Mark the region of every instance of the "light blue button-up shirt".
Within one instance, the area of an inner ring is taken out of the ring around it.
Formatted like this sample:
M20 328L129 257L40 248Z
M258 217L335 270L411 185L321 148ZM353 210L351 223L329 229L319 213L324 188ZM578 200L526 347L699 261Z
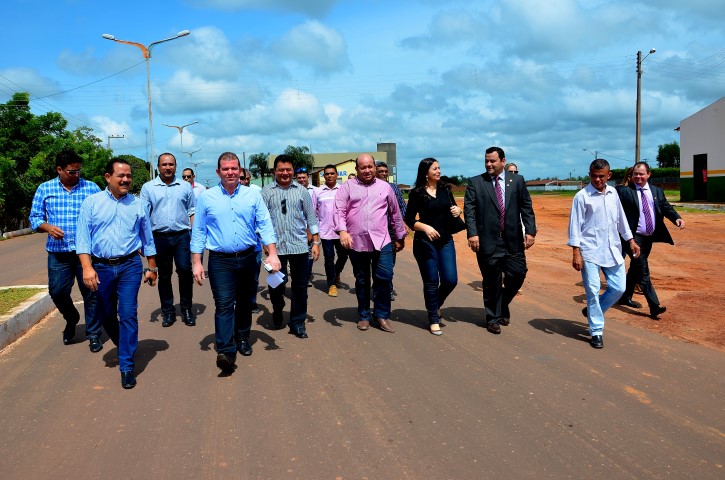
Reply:
M185 181L180 181L175 176L168 185L162 181L160 177L156 177L155 179L145 183L142 188L140 197L148 215L154 232L177 232L191 229L189 218L195 211L195 196L191 185Z
M117 200L108 189L87 197L81 206L77 228L77 253L90 255L101 258L116 258L129 255L142 248L146 256L152 256L156 254L150 223L142 202L131 194L127 194Z
M257 244L257 231L263 244L268 245L277 241L269 212L258 190L238 185L234 192L230 195L220 184L207 190L197 200L195 217L192 232L191 253L202 253L205 248L211 251L226 253L234 253L253 247Z

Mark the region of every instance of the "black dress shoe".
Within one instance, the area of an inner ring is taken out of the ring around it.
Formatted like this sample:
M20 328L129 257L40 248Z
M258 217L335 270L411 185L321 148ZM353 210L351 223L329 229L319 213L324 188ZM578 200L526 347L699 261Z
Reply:
M251 356L253 352L253 350L250 344L248 339L242 339L237 342L237 350L241 355L246 356Z
M164 314L163 316L162 327L168 327L172 326L175 322L176 321L175 314Z
M188 326L195 326L196 324L196 316L192 311L191 309L186 309L182 308L181 312L182 316L182 322Z
M651 308L650 311L650 317L653 319L657 319L659 314L666 312L666 307L658 305L656 306Z
M627 306L633 308L638 309L642 307L641 303L634 301L630 298L626 298L622 297L619 301L619 305Z
M488 331L495 334L499 334L501 333L501 329L500 325L496 322L489 322L486 327Z
M229 374L234 372L236 367L235 362L235 356L223 353L219 353L217 356L216 363L217 367L221 369L223 373Z
M308 338L308 335L304 326L296 326L290 328L289 333L294 335L298 338L303 339Z
M584 317L587 317L588 315L587 308L589 307L584 307L581 312Z
M604 348L603 347L603 340L602 335L595 335L591 337L590 344L593 348L598 349Z
M508 326L510 323L510 319L508 318L501 318L498 320L498 324L502 326Z
M67 322L66 326L63 332L62 337L64 345L68 345L71 344L75 334L76 325L78 324L78 321L74 322Z
M124 389L131 389L136 386L137 382L135 377L131 371L127 371L125 372L121 372L121 384Z
M253 304L251 308L251 312L252 314L256 314L260 313L260 309L258 305L259 304Z
M91 352L96 353L102 350L103 348L103 344L101 340L99 335L91 335L88 337L89 341L89 348Z

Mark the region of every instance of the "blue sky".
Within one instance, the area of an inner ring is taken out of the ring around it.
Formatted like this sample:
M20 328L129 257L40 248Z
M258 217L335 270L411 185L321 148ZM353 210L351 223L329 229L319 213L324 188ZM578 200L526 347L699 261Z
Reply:
M199 164L197 177L212 180L217 156L223 151L279 153L288 145L309 145L313 153L374 150L377 141L398 143L398 182L412 183L419 160L429 156L439 159L444 174L469 176L482 172L485 147L500 145L526 178L584 175L596 150L617 169L629 165L635 156L636 51L658 50L644 61L641 157L655 163L658 144L679 141L678 122L725 95L725 8L716 0L484 0L474 1L394 0L200 0L168 1L6 0L0 8L5 24L0 33L0 101L6 102L15 91L29 91L33 112L61 111L72 127L90 126L105 143L109 135L125 135L110 142L115 152L147 157L146 71L140 49L102 39L104 33L145 45L190 29L191 35L154 47L151 65L155 152L172 151L183 166L190 158L183 151L201 150L192 157ZM178 132L161 124L180 125L200 122L184 130L182 150Z

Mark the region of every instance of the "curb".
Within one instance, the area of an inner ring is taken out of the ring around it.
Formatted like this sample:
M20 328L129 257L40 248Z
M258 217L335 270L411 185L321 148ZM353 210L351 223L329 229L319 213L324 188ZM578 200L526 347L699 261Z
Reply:
M31 228L26 228L24 229L7 232L5 232L2 236L3 238L8 239L31 234L36 232Z
M13 309L7 314L0 316L0 351L15 341L36 324L56 308L49 294L47 285L21 285L10 287L1 287L0 289L17 288L43 288L45 291L39 292Z

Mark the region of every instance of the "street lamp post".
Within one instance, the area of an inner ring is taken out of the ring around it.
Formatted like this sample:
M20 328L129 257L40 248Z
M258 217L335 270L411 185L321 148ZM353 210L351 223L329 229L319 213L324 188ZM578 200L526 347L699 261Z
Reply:
M590 150L586 148L583 148L583 151L586 151L593 155L595 160L599 159L598 158L599 151L596 150L593 152Z
M640 146L641 124L641 87L642 67L642 63L647 57L656 52L655 48L652 48L647 55L643 59L641 50L637 52L637 80L636 103L636 128L635 151L635 164L640 161Z
M190 34L190 30L184 30L171 37L150 43L148 46L135 42L117 39L114 35L107 34L103 34L102 38L124 44L136 46L141 50L144 56L146 64L147 82L148 111L149 117L149 129L151 152L149 160L150 168L150 178L153 179L154 177L153 159L154 155L153 130L152 117L152 100L150 86L150 60L153 46L162 43L176 39Z
M164 124L163 125L168 127L177 129L180 135L180 143L182 150L183 148L183 129L191 125L198 123L198 121L196 121L189 124L187 124L180 126Z
M195 150L190 152L181 152L189 155L189 164L193 165L194 167L195 169L196 167L196 165L199 164L203 163L203 161L199 162L192 162L193 153L194 154L202 150L200 149Z

